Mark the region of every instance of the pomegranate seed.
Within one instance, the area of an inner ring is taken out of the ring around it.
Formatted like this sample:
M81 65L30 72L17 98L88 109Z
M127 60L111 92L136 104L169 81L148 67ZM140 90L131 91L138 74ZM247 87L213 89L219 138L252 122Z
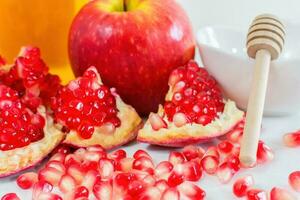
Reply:
M117 169L117 170L125 172L128 172L132 170L132 168L134 160L133 158L125 158L121 159L118 163L119 166L115 168Z
M79 157L73 154L69 154L67 155L66 156L64 162L65 166L68 167L72 165L80 165L81 161L81 159L77 158Z
M161 194L160 190L155 187L148 187L138 198L138 200L152 200L159 199L161 198Z
M151 125L153 130L157 131L162 128L167 128L167 124L166 123L159 115L154 113L150 113L149 118L150 125Z
M248 189L254 185L254 180L252 176L248 175L249 176L246 176L242 178L237 179L233 185L233 191L234 195L238 197L242 197L246 196Z
M208 174L215 174L218 168L219 163L219 159L214 156L208 155L209 156L204 156L201 161L201 165L204 171Z
M300 146L300 130L290 133L284 135L283 140L285 145L289 147L295 147Z
M206 195L205 191L201 189L201 188L196 185L195 185L190 182L184 182L178 186L178 190L180 193L180 197L186 197L187 199L196 200L202 200L204 199Z
M96 182L98 183L94 186L93 191L93 193L97 199L98 200L112 200L113 192L112 186L111 182L107 181L103 182L103 181L99 182Z
M176 127L181 127L187 124L188 122L187 118L186 118L185 114L181 113L176 113L175 115L174 113L173 119L173 123L174 123Z
M75 180L77 184L81 184L82 181L84 176L84 173L80 167L81 166L76 165L72 165L67 169L67 173L72 176Z
M71 176L67 174L65 175L63 175L58 185L59 188L61 192L66 193L74 192L76 187L76 183L75 179Z
M15 194L17 193L7 193L9 194L5 194L1 199L2 200L20 200L20 198Z
M193 161L188 161L190 162L187 162L183 164L184 170L184 176L185 180L190 181L196 181L200 180L200 179L202 175L201 165L197 162Z
M127 188L130 182L135 181L133 180L137 180L137 178L135 174L131 173L120 173L116 175L114 179L114 184L115 184L119 187L123 188Z
M168 159L170 163L174 165L184 163L186 160L184 156L181 152L174 152L176 151L172 152L169 154L169 159Z
M289 178L289 183L290 185L295 191L300 192L300 171L295 171L290 174L288 180Z
M47 167L39 171L38 175L38 179L41 181L45 181L55 186L58 185L59 182L64 173L52 167Z
M167 181L169 186L172 187L174 187L184 182L185 177L184 176L184 165L182 164L178 164L176 165L175 165L172 171L169 176Z
M133 197L137 197L139 195L144 192L145 188L146 188L144 183L142 182L144 181L135 180L137 181L133 181L129 183L128 188L128 194Z
M152 160L152 157L145 151L141 149L140 149L136 151L133 156L134 159L137 159L141 157L146 157Z
M32 196L34 200L38 200L39 195L43 192L50 193L52 191L53 187L51 184L44 181L40 181L36 182L33 186L32 192Z
M222 163L224 164L221 164L218 168L216 173L218 178L220 182L224 184L229 182L232 178L235 172L235 170L231 169L227 163Z
M271 149L271 148L266 145L263 141L259 141L257 153L257 162L259 163L263 163L273 160L274 156L274 154Z
M59 195L46 192L42 192L38 195L37 199L33 199L36 200L63 200Z
M155 173L156 177L163 179L166 179L169 175L173 168L173 165L168 161L163 161L161 162L157 165L155 169Z
M154 172L154 165L152 161L152 160L147 157L141 157L139 158L134 160L132 167L134 169L148 172L149 174L153 174Z
M187 160L189 161L194 159L199 158L201 159L205 152L205 150L200 147L198 147L191 145L189 145L184 147L182 152Z
M265 191L258 189L251 189L247 191L247 200L265 200L269 199L267 197L267 193Z
M112 162L110 161L112 160L106 159L101 159L99 162L99 173L102 179L108 179L112 178L114 170L114 166Z
M93 187L97 180L99 175L97 171L91 170L87 172L84 177L81 185L85 187L88 191L92 191Z
M163 180L158 180L155 184L154 186L160 190L162 192L163 192L167 189L169 188L167 181L162 179Z
M126 155L127 157L126 151L122 150L124 149L121 149L117 150L112 153L108 155L109 158L115 160L120 160L124 158L126 158Z
M175 188L170 188L166 190L165 190L162 195L161 198L161 200L178 200L180 199L180 195L177 189Z
M270 200L297 200L297 198L295 197L289 192L287 190L275 187L273 188L272 189L270 193Z
M57 153L61 153L66 155L71 153L71 148L69 146L62 144L59 145L59 146L55 148L55 151L54 149L52 153L53 155Z
M150 175L146 175L143 179L144 184L149 187L149 186L153 186L154 185L156 181L154 177L155 176Z
M51 161L57 161L63 163L65 161L66 155L63 153L60 152L55 154L48 160Z
M27 172L29 173L25 173L19 176L16 181L18 186L23 189L26 190L31 188L38 180L38 175L36 173L32 172Z
M213 156L217 158L218 160L220 157L220 155L217 148L218 147L212 146L208 148L204 155L205 156Z
M101 152L106 155L106 153L104 149L99 145L93 145L95 146L90 146L86 148L87 151L92 152ZM107 156L102 156L105 157Z
M223 141L218 144L218 149L220 153L227 154L231 153L232 149L233 151L234 145L228 141Z
M89 195L89 191L88 188L85 187L85 186L81 186L77 188L76 187L75 194L75 199L82 197L86 197L86 199Z
M230 155L225 158L225 162L227 163L228 167L236 172L240 170L240 161L238 155Z
M65 167L62 163L58 161L52 160L53 161L49 161L46 165L46 167L50 167L55 169L59 171L64 174L66 172L66 168Z
M84 156L84 160L86 161L95 162L99 162L99 160L103 158L104 154L102 152L98 153L100 152L92 152L86 151L88 152L85 152Z

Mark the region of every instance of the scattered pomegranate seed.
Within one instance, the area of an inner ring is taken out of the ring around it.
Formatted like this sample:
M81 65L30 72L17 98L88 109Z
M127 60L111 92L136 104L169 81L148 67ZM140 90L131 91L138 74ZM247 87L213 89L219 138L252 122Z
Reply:
M289 178L289 183L290 185L295 191L300 192L300 171L297 171L293 172L290 174L288 180Z
M267 146L263 141L259 141L257 153L257 163L263 163L273 160L274 156L274 154L270 147Z
M137 198L140 200L151 200L160 199L161 197L161 192L158 188L154 187L149 187Z
M50 167L55 169L62 173L63 175L66 171L66 169L63 163L58 161L52 160L50 161L46 164L46 167Z
M121 159L117 164L116 169L117 170L125 172L128 172L132 170L132 168L134 160L133 158L125 158Z
M44 192L49 193L52 191L53 187L51 184L44 181L39 181L33 185L32 194L33 200L38 200L39 195Z
M86 197L86 199L89 195L89 191L88 188L87 188L84 186L78 186L80 187L76 188L75 193L75 199L82 197Z
M190 182L184 182L178 186L178 191L180 192L180 196L186 197L187 199L194 200L202 200L204 199L206 195L205 191L201 189L201 188L196 185L195 185Z
M283 138L284 144L289 147L295 147L300 146L300 130L297 130L297 131L290 133L285 134Z
M181 152L176 152L174 151L169 154L169 159L168 159L170 163L174 165L184 163L186 160L184 156Z
M9 194L5 194L1 199L2 200L20 200L20 198L15 194L17 193L7 193Z
M164 192L167 188L168 190L169 186L166 180L160 179L162 180L158 180L155 184L156 189L157 188L162 192Z
M227 137L228 141L235 143L239 143L240 145L243 134L243 129L241 128L235 128L226 134L226 139Z
M233 169L229 167L229 166L226 162L222 164L218 167L218 168L216 173L218 178L220 182L224 184L229 182L232 178L235 173L235 169L234 171Z
M61 192L66 193L74 192L76 187L76 183L75 179L71 176L67 174L63 175L59 182L58 186Z
M218 147L212 146L208 148L204 155L205 156L213 156L217 158L218 160L220 157L220 155L217 148Z
M152 160L147 157L139 157L139 158L134 160L132 167L134 169L148 172L149 174L153 174L154 172L154 165Z
M146 175L143 179L144 184L148 187L150 186L154 186L156 181L155 177L151 175Z
M167 128L167 124L166 123L159 115L154 113L150 113L149 117L149 121L151 125L153 130L157 131L162 128Z
M168 188L168 189L164 191L161 197L161 200L180 200L180 196L179 191L175 188Z
M38 175L36 173L32 172L27 172L29 173L25 173L19 176L16 181L18 186L23 189L26 190L26 189L30 189L38 180Z
M188 181L195 181L193 182L200 180L200 179L202 175L202 171L200 163L194 161L190 161L183 164L184 169L183 173L184 175L184 179Z
M265 191L258 189L251 189L247 191L247 200L268 200L267 193Z
M71 148L69 146L62 144L59 145L59 146L54 149L52 153L53 155L57 153L61 153L66 155L70 153L71 153Z
M215 174L218 168L219 163L219 159L214 156L208 155L209 156L204 156L201 161L201 165L204 171L208 174Z
M60 152L59 153L55 153L49 160L50 161L57 161L63 163L65 162L66 155ZM67 156L71 155L73 154L70 154Z
M164 179L162 178L167 178L168 174L169 175L173 168L173 164L170 163L172 162L167 161L163 161L161 162L157 165L155 169L155 173L156 177L158 177Z
M220 153L228 154L231 153L232 149L233 151L234 146L231 142L227 141L223 141L219 143L218 146L217 146Z
M183 153L185 158L189 161L194 159L199 158L201 159L203 156L205 152L205 150L200 147L197 147L192 145L188 145L183 148L182 153Z
M284 189L276 187L272 188L272 189L270 193L270 200L296 200L298 199L291 194L291 193Z
M171 187L175 187L175 186L179 185L184 182L184 169L185 171L184 166L183 164L178 164L176 165L175 165L172 171L169 176L167 181L169 186Z
M115 160L120 160L127 157L127 155L126 151L122 150L124 149L121 149L117 150L112 153L108 155L109 158Z
M128 194L133 197L135 198L141 194L142 193L143 193L146 187L145 183L143 181L137 180L135 181L133 181L129 183L128 188Z
M58 185L59 182L64 173L52 167L47 167L39 171L38 175L38 179L41 181L45 181L53 185L54 186Z
M99 173L98 172L94 170L91 170L87 172L84 177L82 182L81 186L84 186L88 191L92 192L93 188L93 187L98 179L100 179Z
M59 195L47 192L42 192L38 195L37 199L32 199L35 200L63 200L62 197L59 196Z
M70 175L74 178L77 184L81 184L82 181L85 173L82 170L79 165L72 165L68 167L67 172Z
M233 191L234 195L238 197L242 197L246 196L248 189L254 185L254 180L252 176L249 175L238 179L237 179L233 185Z
M152 160L152 157L145 151L141 149L138 150L133 154L133 158L136 159L140 158L141 157L146 157Z
M99 173L102 179L106 179L106 180L111 178L113 175L114 170L114 166L112 162L110 161L112 160L106 159L101 159L99 162Z
M100 181L102 182L97 182L97 185L96 183L93 189L93 193L98 200L111 200L113 195L113 191L111 182L107 181Z

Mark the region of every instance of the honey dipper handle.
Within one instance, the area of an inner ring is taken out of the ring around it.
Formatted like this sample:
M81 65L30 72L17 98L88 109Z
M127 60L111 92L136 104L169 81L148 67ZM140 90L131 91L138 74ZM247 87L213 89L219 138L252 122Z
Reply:
M268 79L271 56L270 52L264 49L256 51L256 57L254 73L252 82L251 91L249 98L244 133L241 145L240 160L244 165L249 166L253 166L256 162L256 158L259 138L261 126L263 112Z

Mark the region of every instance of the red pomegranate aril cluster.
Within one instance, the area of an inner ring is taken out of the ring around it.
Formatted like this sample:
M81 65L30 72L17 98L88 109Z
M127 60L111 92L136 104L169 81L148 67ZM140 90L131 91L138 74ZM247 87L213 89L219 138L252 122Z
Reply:
M209 75L207 71L203 68L199 67L196 62L190 61L187 65L176 69L171 73L169 81L169 85L172 86L174 94L171 101L166 101L164 105L165 112L169 120L169 121L173 121L174 113L183 113L186 117L187 123L196 123L204 125L208 124L216 118L218 114L223 112L224 106L223 98L219 87L217 83L213 77Z
M45 124L45 120L41 115L34 113L23 104L19 98L17 90L15 91L7 86L0 84L0 150L4 151L26 146L31 143L39 140L43 138L44 134L43 129Z
M69 130L76 130L82 138L87 139L91 137L95 129L95 127L99 127L106 123L112 123L115 127L119 127L121 123L120 119L117 116L118 110L116 106L116 101L115 97L111 92L109 88L105 86L98 83L98 78L94 69L88 69L83 76L75 80L70 82L66 87L63 87L52 101L51 106L54 112L55 118L58 122L62 123Z

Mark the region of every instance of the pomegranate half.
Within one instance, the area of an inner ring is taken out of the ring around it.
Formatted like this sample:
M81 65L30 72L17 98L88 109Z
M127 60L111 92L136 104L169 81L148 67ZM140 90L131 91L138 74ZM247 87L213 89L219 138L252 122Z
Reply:
M60 82L59 78L48 73L48 68L40 57L39 49L31 47L23 47L20 54L12 65L6 65L2 58L0 62L0 177L7 176L32 166L39 162L46 156L64 139L65 135L53 124L53 119L47 110L47 102L52 94L56 92L55 89L60 87ZM48 90L47 81L51 79L53 88Z
M82 76L70 82L67 86L60 89L56 96L53 99L51 105L56 121L63 126L63 130L68 133L64 143L79 147L86 147L94 145L99 145L105 149L109 149L126 143L136 138L137 131L140 127L142 120L138 115L134 108L124 103L116 92L114 88L110 89L103 84L99 75L95 67L89 67Z
M222 95L221 90L216 81L204 68L200 68L196 62L190 61L187 65L178 68L173 71L169 78L169 90L166 96L164 106L160 105L158 113L151 113L143 128L139 132L138 137L138 141L165 146L184 146L188 144L199 143L225 134L229 131L244 118L244 112L238 109L233 101L224 99Z

